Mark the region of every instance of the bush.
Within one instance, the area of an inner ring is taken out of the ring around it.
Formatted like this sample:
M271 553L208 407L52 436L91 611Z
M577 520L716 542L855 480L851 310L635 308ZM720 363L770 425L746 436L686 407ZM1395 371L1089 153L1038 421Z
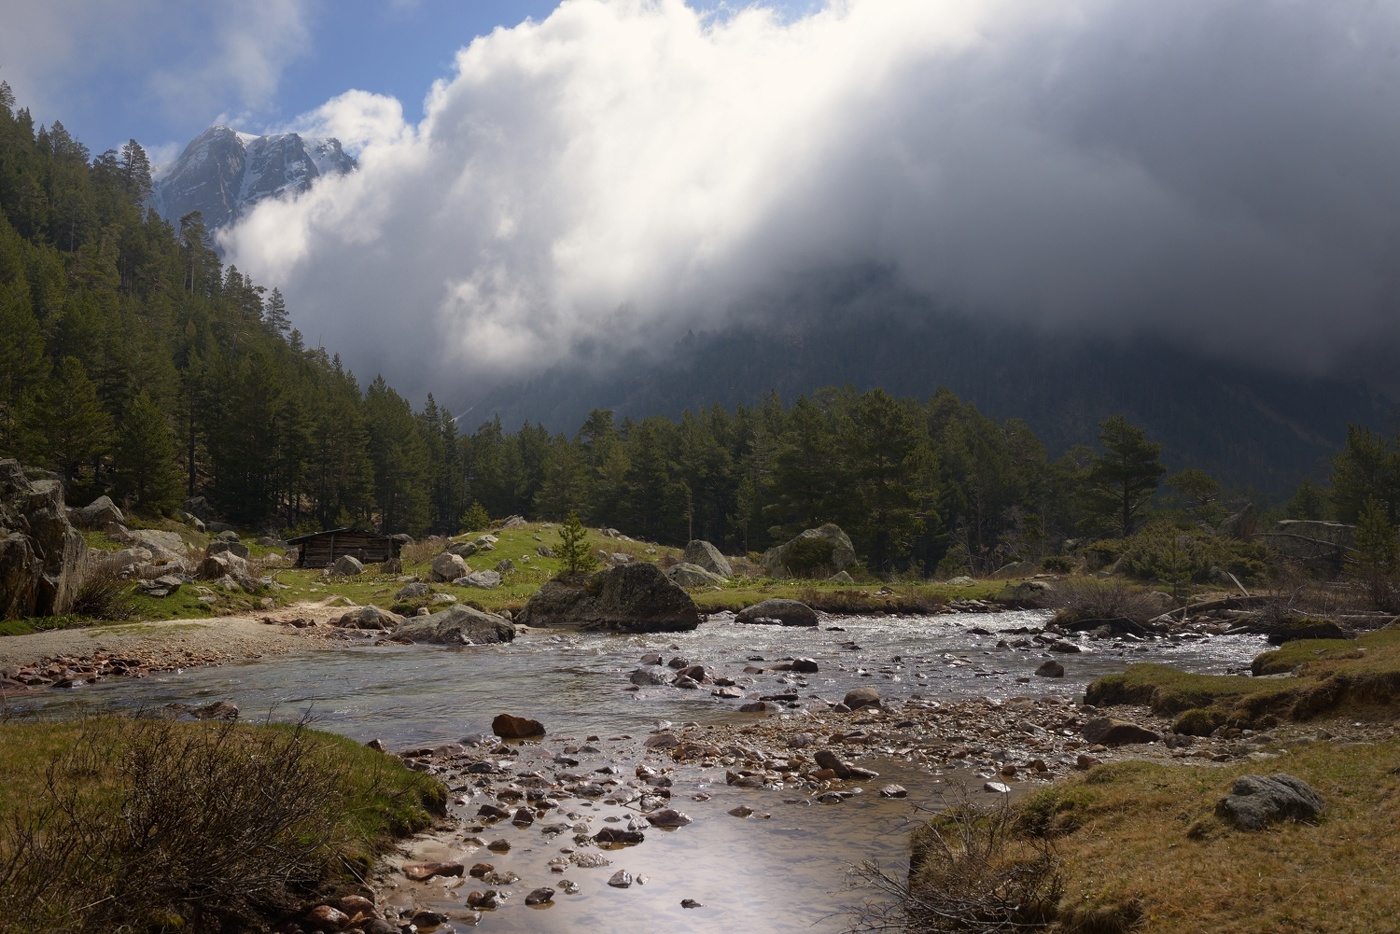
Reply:
M1045 571L1053 573L1059 573L1066 574L1071 572L1074 567L1074 560L1069 556L1055 555L1045 557L1042 561L1042 566Z
M85 725L49 766L40 786L0 834L0 931L138 931L168 928L215 931L281 907L353 863L366 864L375 838L387 831L419 830L429 822L422 806L440 796L425 778L408 773L387 757L369 759L353 744L298 728L247 728L228 723L99 720ZM43 730L47 724L28 724L24 729Z
M115 621L128 619L135 615L136 609L131 599L131 585L120 577L117 564L98 556L90 565L81 583L71 611L74 615L89 619Z
M1119 579L1080 578L1057 583L1051 599L1058 610L1054 621L1061 623L1073 623L1085 620L1103 620L1123 618L1139 623L1145 623L1162 612L1161 598Z
M868 863L857 870L857 874L874 886L899 897L893 913L867 905L860 912L852 931L890 930L936 932L972 932L1040 929L1054 922L1065 887L1059 859L1049 838L1018 834L1011 807L1005 801L988 809L963 801L933 818L912 835L909 883L903 886Z

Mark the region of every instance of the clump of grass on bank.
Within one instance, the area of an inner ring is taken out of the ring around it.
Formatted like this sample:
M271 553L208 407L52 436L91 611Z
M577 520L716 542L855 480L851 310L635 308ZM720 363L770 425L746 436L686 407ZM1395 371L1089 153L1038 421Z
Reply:
M0 905L0 932L124 930L216 930L272 912L321 885L361 877L391 836L424 828L445 800L441 786L382 754L346 739L301 728L105 718L76 723L29 722L0 724Z
M1134 704L1150 706L1157 715L1179 717L1173 727L1177 732L1206 735L1223 724L1240 727L1269 727L1281 720L1301 721L1344 710L1370 716L1374 708L1391 716L1400 701L1400 628L1393 627L1361 635L1356 640L1301 640L1260 656L1254 662L1254 673L1293 672L1292 678L1259 678L1187 674L1162 664L1134 664L1121 673L1098 679L1086 691L1086 702L1093 705Z

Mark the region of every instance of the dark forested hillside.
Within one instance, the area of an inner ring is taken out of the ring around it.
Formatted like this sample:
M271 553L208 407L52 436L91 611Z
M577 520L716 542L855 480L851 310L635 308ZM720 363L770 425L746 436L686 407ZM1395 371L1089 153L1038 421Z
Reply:
M475 402L472 412L499 413L507 426L529 420L564 429L578 423L589 407L606 407L635 419L657 414L672 417L706 404L753 404L773 390L787 401L825 386L849 383L858 389L880 387L894 395L925 399L944 386L990 415L1023 419L1054 455L1094 440L1099 421L1121 412L1164 444L1176 465L1203 468L1229 488L1284 496L1306 476L1325 477L1328 457L1344 443L1348 423L1383 427L1395 413L1395 403L1359 382L1273 371L1241 359L1227 361L1147 338L1121 342L1041 333L995 321L974 321L877 288L856 305L844 296L816 295L815 301L836 303L819 321L793 310L791 318L808 324L689 336L660 357L639 355L606 373L563 367ZM871 304L888 306L888 314L872 314Z

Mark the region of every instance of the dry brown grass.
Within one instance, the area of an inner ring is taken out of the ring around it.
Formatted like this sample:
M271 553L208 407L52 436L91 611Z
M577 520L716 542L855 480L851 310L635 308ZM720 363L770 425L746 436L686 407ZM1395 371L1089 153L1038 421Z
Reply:
M1104 919L1140 916L1140 931L1167 934L1205 932L1376 932L1396 929L1395 906L1400 903L1400 882L1393 869L1400 857L1400 834L1396 834L1394 803L1400 793L1400 779L1392 772L1400 759L1400 746L1390 743L1365 746L1307 745L1267 764L1249 763L1222 768L1199 768L1132 762L1103 766L1028 797L1019 807L1023 833L1052 835L1065 868L1066 893L1060 904L1059 923L1067 931L1110 930ZM1214 806L1240 774L1285 771L1310 783L1327 802L1323 819L1315 825L1283 823L1256 834L1233 829L1214 815Z

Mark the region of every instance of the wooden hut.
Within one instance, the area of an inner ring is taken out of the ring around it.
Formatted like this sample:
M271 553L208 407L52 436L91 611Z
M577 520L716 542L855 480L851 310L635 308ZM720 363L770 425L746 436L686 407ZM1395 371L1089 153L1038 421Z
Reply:
M385 562L398 557L401 541L398 536L387 536L368 530L350 527L314 533L288 540L288 545L299 546L298 567L318 568L333 564L336 559L344 555L353 556L365 564Z

